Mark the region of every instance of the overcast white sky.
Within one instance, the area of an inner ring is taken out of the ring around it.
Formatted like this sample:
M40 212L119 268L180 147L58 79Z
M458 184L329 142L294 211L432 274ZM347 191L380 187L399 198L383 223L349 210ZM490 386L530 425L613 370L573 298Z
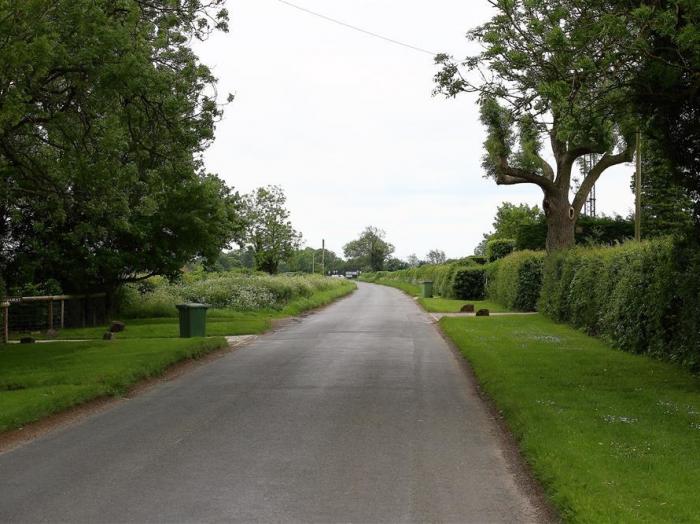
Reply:
M479 121L475 97L466 94L454 100L431 96L436 68L431 57L325 21L273 0L227 0L232 22L230 33L215 35L195 49L216 74L222 100L228 91L237 95L217 127L216 140L205 156L208 170L216 173L243 193L273 183L284 187L295 227L303 233L306 244L317 248L325 237L328 248L342 255L342 247L370 224L384 229L401 259L414 252L421 258L432 248L444 249L449 258L468 255L489 229L497 206L504 201L541 205L541 191L532 185L500 186L482 177L481 161L484 133ZM486 0L293 0L296 4L377 33L433 51L465 56L471 50L464 36L467 30L489 18L490 8ZM627 214L634 204L628 181L633 169L628 164L605 173L598 185L598 212Z

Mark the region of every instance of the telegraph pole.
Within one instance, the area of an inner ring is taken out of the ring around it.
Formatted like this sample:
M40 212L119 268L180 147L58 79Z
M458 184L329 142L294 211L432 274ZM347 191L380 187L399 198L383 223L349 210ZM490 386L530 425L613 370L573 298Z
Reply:
M635 239L638 243L641 239L641 176L642 178L641 169L641 134L638 128L636 135L636 165L635 188Z
M325 239L322 239L322 256L321 263L323 275L325 276Z

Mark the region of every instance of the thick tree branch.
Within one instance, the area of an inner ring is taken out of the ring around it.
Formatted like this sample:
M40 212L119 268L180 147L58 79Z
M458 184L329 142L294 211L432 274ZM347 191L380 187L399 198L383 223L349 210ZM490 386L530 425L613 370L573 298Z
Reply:
M547 191L555 189L554 183L549 178L524 169L510 166L505 158L502 158L499 163L497 171L496 181L498 185L511 185L523 183L532 183L540 186L543 190Z
M585 177L579 189L576 194L572 205L578 215L592 188L602 173L610 167L623 163L632 161L636 144L633 142L626 146L626 149L619 153L615 154L605 153L601 158Z

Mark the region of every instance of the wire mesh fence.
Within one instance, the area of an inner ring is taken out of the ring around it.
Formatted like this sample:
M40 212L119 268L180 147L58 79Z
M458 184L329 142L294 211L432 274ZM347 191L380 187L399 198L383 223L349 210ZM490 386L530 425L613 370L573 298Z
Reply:
M105 294L94 294L92 295L68 295L7 298L2 310L3 314L3 323L2 338L6 341L14 334L20 334L42 332L67 328L92 327L104 324L107 320L107 303Z

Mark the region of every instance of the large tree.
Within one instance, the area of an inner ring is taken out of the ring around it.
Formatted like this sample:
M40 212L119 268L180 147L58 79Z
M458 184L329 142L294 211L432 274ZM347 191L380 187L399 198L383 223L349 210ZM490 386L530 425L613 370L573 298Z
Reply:
M694 200L696 219L700 225L700 2L693 0L614 0L612 4L618 16L627 18L634 29L633 33L636 37L625 49L625 60L637 65L632 84L633 98L636 108L648 123L647 132L654 141L659 154L667 160L667 172L688 194Z
M0 269L11 284L57 277L67 291L111 290L117 285L156 274L173 274L193 256L213 257L241 232L236 211L237 197L217 178L204 172L201 155L211 140L220 109L215 100L215 79L190 49L191 38L204 38L213 29L226 29L227 14L221 7L223 0L16 0L0 3L0 53L3 58L0 79Z
M499 184L536 184L544 193L543 207L548 227L547 248L551 251L573 245L576 221L592 187L605 170L615 165L632 160L637 122L631 115L628 93L625 88L628 72L618 61L620 47L628 37L626 20L606 12L607 2L599 0L488 0L497 12L490 21L469 32L469 38L482 44L483 52L458 64L448 55L438 55L435 60L444 67L436 76L437 91L451 97L466 91L479 93L482 121L487 130L486 151L483 164L487 174ZM585 174L578 189L570 200L572 170L579 157L596 153L601 157ZM543 138L548 139L549 154L544 150Z
M247 247L253 251L256 269L273 274L278 272L280 263L290 260L301 243L301 236L293 227L289 218L290 213L286 208L286 197L282 189L278 186L268 186L259 188L244 197L243 215L246 223L246 228L241 247Z
M385 263L394 251L394 246L385 240L385 232L377 227L369 226L360 234L359 238L348 243L344 247L344 254L349 259L360 259L368 267L373 271L379 271L383 269Z

